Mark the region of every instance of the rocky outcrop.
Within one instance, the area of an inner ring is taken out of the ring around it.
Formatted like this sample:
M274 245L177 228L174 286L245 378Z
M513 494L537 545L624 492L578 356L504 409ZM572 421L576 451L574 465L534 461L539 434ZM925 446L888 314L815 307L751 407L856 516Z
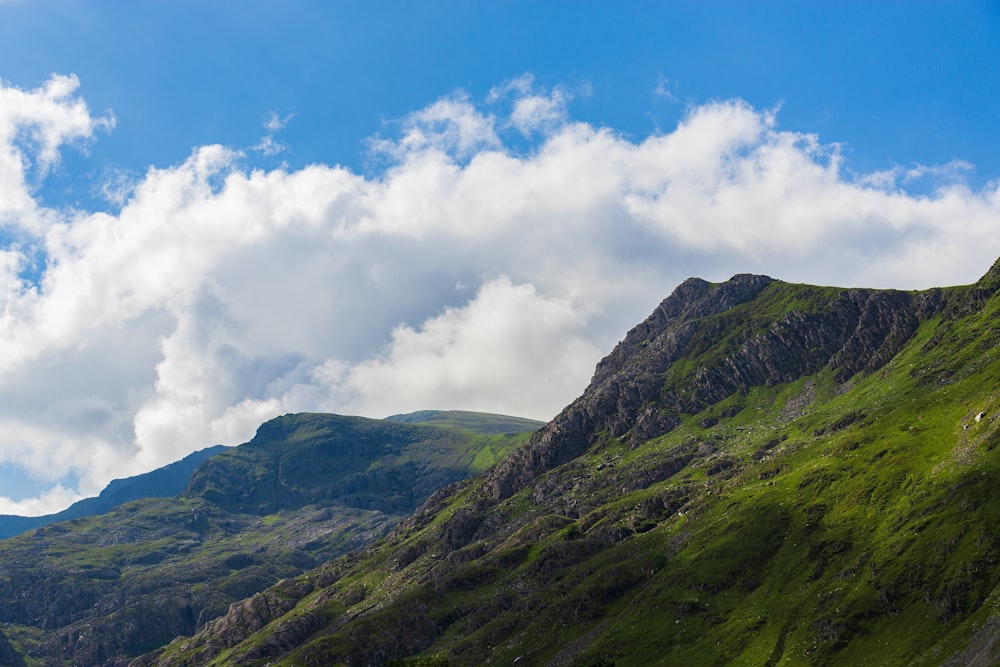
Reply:
M204 664L226 649L234 646L288 612L306 595L314 589L308 582L284 580L266 591L254 595L240 602L233 603L226 614L208 624L203 634L212 638L210 642L182 646L185 656L179 661L168 658L157 664L174 667L186 667L190 665ZM270 637L270 642L255 647L255 654L247 657L257 659L279 654L300 643L309 635L324 624L323 619L312 615L305 615L286 620ZM133 667L142 667L153 663L158 654L154 653L135 660L129 664Z
M892 290L842 290L826 298L818 288L812 309L779 310L774 320L767 320L768 287L784 285L766 276L738 275L725 283L713 284L694 278L685 281L643 322L631 330L620 344L599 364L588 389L527 444L489 474L485 487L493 500L504 500L546 471L571 460L604 437L625 438L636 445L668 432L679 424L681 415L693 414L753 387L790 382L828 366L839 383L860 372L873 372L888 362L905 344L922 321L936 312L940 298ZM675 378L673 364L688 355L697 366L693 376Z
M940 288L917 293L893 290L816 288L790 285L762 275L741 274L724 283L713 284L694 277L683 282L644 321L632 329L598 365L586 391L522 447L486 474L473 515L456 516L446 531L448 545L458 549L457 535L480 540L489 529L488 508L518 492L548 471L565 464L607 438L623 439L634 446L674 430L685 415L695 414L736 394L745 394L755 387L788 383L828 368L836 382L844 383L859 372L871 373L883 367L903 348L923 321L939 314L952 314L980 307L1000 286L1000 262L977 284L948 292L947 299ZM797 307L782 304L790 290L799 290L802 303ZM687 375L679 374L677 362L685 360L694 368Z
M698 278L689 279L676 288L645 321L632 329L607 357L598 364L592 381L582 396L567 407L525 446L516 451L489 474L485 487L493 500L501 500L510 496L540 474L577 456L602 437L621 437L630 431L638 442L669 432L678 422L676 415L661 408L664 374L687 350L692 337L698 332L698 320L721 313L752 299L774 281L769 277L743 274L725 283L714 285Z

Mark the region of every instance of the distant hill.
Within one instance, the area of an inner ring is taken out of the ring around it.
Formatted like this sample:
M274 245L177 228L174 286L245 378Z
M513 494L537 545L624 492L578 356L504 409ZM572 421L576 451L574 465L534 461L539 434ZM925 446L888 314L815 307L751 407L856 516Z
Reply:
M178 461L153 471L125 479L113 480L97 497L84 499L57 513L35 517L0 515L0 539L8 538L48 524L105 513L125 503L144 498L172 497L181 494L186 488L195 469L205 460L226 450L224 446L219 445L195 452ZM489 435L515 435L537 430L544 426L544 422L517 417L476 412L458 411L425 410L412 413L389 416L385 420L413 424L426 424L456 428Z
M489 415L465 419L463 428L322 414L298 414L281 416L262 425L252 441L204 460L178 497L140 499L120 506L110 512L51 524L0 542L0 661L8 654L29 665L121 665L180 636L193 634L241 599L352 550L360 549L382 536L442 486L463 480L500 460L530 436L530 431L507 436L491 433L497 419Z
M114 480L96 497L84 499L57 513L38 517L27 517L12 515L0 515L0 539L8 538L48 524L105 513L125 503L144 498L170 497L179 495L187 486L194 471L203 461L228 448L220 445L195 452L178 461L153 471L124 479Z
M537 430L537 422L470 413L455 416L407 421L373 419L316 414L285 415L263 424L251 442L206 461L193 475L184 495L203 498L224 508L263 514L334 499L340 504L361 509L373 509L391 514L409 514L435 490L485 469L510 452L511 439ZM525 430L495 434L497 423L507 426L526 425Z
M975 285L915 291L815 287L744 274L719 284L691 278L676 289L599 364L586 391L520 448L478 477L436 493L381 542L249 597L191 636L134 661L134 667L196 665L523 665L644 667L650 665L1000 665L1000 266L1000 261Z
M544 426L545 422L523 418L477 412L463 411L424 410L407 414L393 415L386 418L386 420L407 423L419 423L444 426L465 429L484 434L512 434L538 430Z

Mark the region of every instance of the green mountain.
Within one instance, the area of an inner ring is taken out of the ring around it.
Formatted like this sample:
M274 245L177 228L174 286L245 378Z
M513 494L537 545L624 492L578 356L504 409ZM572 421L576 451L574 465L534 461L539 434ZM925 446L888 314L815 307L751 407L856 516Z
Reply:
M349 551L358 549L378 538L441 487L482 471L524 441L541 423L513 420L528 431L511 434L496 434L497 416L461 417L462 427L312 414L283 415L262 425L252 441L207 459L195 471L182 495L171 498L147 498L124 504L108 513L52 524L0 542L0 665L124 665L137 655L158 648L177 636L195 633L237 601Z
M1000 262L975 285L913 292L805 286L744 274L718 285L692 278L681 285L600 364L586 392L521 447L481 476L438 492L376 545L322 565L248 598L196 633L135 661L134 665L225 665L958 665L1000 664L1000 326Z
M143 498L168 497L179 495L186 487L195 469L205 460L225 450L223 446L219 445L192 453L180 460L150 472L123 479L114 480L96 497L80 500L61 512L43 516L31 517L12 515L0 515L0 539L11 537L49 524L106 513L125 503Z
M412 413L388 416L385 420L407 423L419 423L442 426L446 426L480 433L498 435L503 434L510 435L539 430L545 423L525 418L466 411L424 410Z

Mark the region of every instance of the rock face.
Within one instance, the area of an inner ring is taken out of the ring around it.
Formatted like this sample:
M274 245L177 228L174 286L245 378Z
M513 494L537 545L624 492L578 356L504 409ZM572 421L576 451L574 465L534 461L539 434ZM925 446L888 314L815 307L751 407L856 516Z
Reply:
M236 645L291 610L300 599L312 591L311 584L284 580L268 591L258 593L242 601L231 605L227 614L206 625L206 632L212 636L212 643L199 652L199 661L206 661L214 657L224 650ZM316 615L304 615L288 621L281 628L270 635L268 641L257 647L251 657L257 659L287 652L324 624ZM131 662L134 667L150 664L156 658L154 654ZM176 664L188 664L187 658ZM169 659L162 664L174 664Z
M783 284L767 276L742 274L716 285L694 277L685 281L599 363L585 392L528 442L485 476L476 512L456 515L450 532L452 549L485 536L494 526L485 509L516 494L551 469L567 463L610 437L623 440L632 447L675 430L685 416L696 414L755 387L783 385L828 368L836 382L844 382L859 372L876 372L899 352L922 322L936 313L942 302L938 291L919 294L890 290L812 288ZM698 355L712 349L689 371L679 373L676 364L686 356ZM583 503L578 512L591 507Z
M739 275L720 285L693 278L680 285L599 364L585 393L516 451L481 476L440 489L377 546L318 568L282 586L280 609L259 598L231 607L225 619L144 659L143 665L239 664L378 665L395 660L451 665L574 664L652 665L669 655L672 664L940 664L982 653L1000 595L1000 508L994 497L1000 473L1000 328L1000 262L976 285L912 292L790 285L765 276Z
M775 320L758 322L724 318L705 321L759 297L764 309L770 306L762 293L776 281L766 276L738 275L726 283L714 285L698 279L685 280L644 322L634 328L599 365L585 393L556 417L548 427L488 475L487 488L492 499L503 501L545 471L571 460L604 437L627 437L635 445L668 432L679 424L681 415L696 413L731 396L757 386L787 383L829 367L841 383L859 372L873 372L889 361L905 344L921 322L934 313L934 296L887 290L841 290L819 294L811 312L795 308L782 312ZM719 345L728 339L723 354L705 361L685 383L671 382L670 369L684 355Z
M770 277L742 275L718 286L696 278L685 281L643 322L631 330L609 355L598 364L593 379L581 397L565 409L524 447L517 451L487 477L486 487L493 500L504 500L540 474L577 456L603 436L620 437L631 431L634 441L642 441L666 432L677 425L677 405L663 404L663 375L671 365L685 353L698 330L695 322L701 318L717 314L752 298L774 281Z

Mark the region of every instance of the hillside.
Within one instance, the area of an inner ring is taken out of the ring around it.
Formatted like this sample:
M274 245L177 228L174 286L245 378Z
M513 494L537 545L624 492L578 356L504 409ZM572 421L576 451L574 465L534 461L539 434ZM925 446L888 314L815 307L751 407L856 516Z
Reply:
M531 431L509 435L494 435L495 416L484 416L481 426L469 419L462 429L419 423L404 423L320 414L283 415L261 426L252 441L207 459L195 470L185 491L179 497L142 499L121 506L109 513L52 524L0 543L0 664L51 665L120 665L179 636L193 633L226 611L230 604L382 536L439 487L482 471L527 438Z
M504 434L517 434L540 429L545 423L525 418L476 412L453 410L448 411L436 410L424 410L407 414L394 415L384 418L388 421L396 421L404 423L417 423L456 428L483 434L499 435Z
M106 513L127 502L144 498L173 497L184 491L195 469L205 460L226 449L220 445L195 452L180 460L150 472L123 479L114 480L96 497L80 500L61 512L43 516L29 517L10 515L0 515L0 539L11 537L49 524Z
M600 364L584 394L515 452L481 476L439 492L377 544L250 597L196 634L136 661L134 665L595 665L986 665L1000 660L1000 507L994 490L1000 485L1000 262L975 285L914 292L805 286L744 274L718 285L692 278L681 285Z

